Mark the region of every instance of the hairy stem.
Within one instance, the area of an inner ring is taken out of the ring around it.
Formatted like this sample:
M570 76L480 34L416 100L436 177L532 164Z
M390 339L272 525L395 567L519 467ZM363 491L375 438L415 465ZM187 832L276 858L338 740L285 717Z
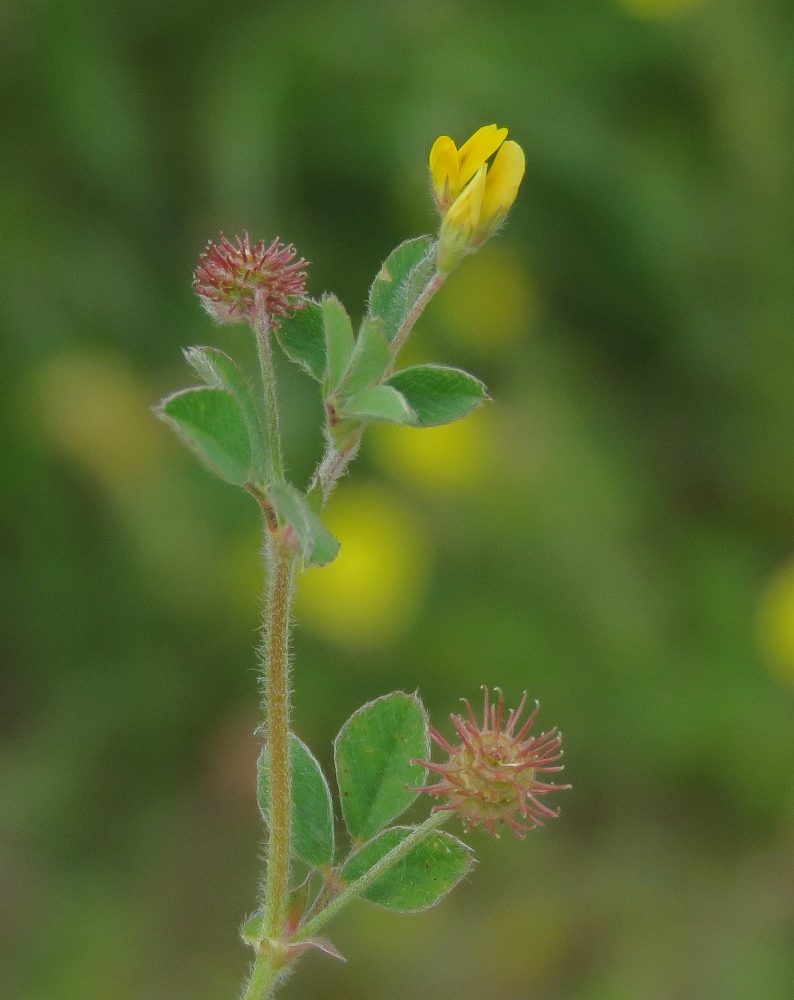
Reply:
M267 742L270 798L265 907L263 932L266 938L281 939L289 892L291 841L291 797L289 755L290 698L289 683L289 649L292 595L296 558L291 529L269 532L268 549L268 587L265 614L265 633L263 649L265 736Z
M403 840L384 856L364 874L350 884L328 903L328 905L302 927L291 941L305 940L311 937L344 907L356 898L383 874L390 869L431 833L444 824L451 817L448 812L439 811L434 813L423 823L418 826Z
M264 390L265 418L265 432L268 450L268 460L273 476L279 479L283 478L284 473L281 443L280 426L276 388L276 382L272 350L270 317L267 311L264 294L258 291L255 295L255 316L251 323L254 330L259 362Z
M265 951L258 951L247 987L243 996L243 1000L266 1000L271 996L278 981L285 971L284 965L276 962L271 954Z
M341 477L358 452L364 427L362 426L348 437L343 447L340 448L333 444L328 444L326 451L315 475L312 487L318 486L321 491L323 505L327 501Z
M267 555L268 579L263 644L261 655L263 674L263 704L269 787L268 839L266 853L265 910L261 931L262 939L244 995L244 1000L266 1000L285 969L286 953L281 944L289 896L291 845L291 790L289 756L290 695L289 688L289 647L292 596L297 554L291 530L267 526Z
M293 528L279 525L267 498L255 493L264 514L266 539L265 552L267 583L261 658L264 726L267 754L269 798L264 910L261 932L262 939L244 995L244 1000L266 1000L286 970L287 958L282 943L290 886L291 864L291 790L289 752L290 704L289 675L289 651L293 586L299 552ZM253 325L264 393L265 430L269 471L273 479L282 479L284 473L270 321L263 293L256 292Z

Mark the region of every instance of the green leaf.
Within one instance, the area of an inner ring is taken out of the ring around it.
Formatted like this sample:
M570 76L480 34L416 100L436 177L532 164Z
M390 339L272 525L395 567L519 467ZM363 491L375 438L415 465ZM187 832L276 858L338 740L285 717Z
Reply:
M472 850L457 838L447 833L435 831L409 851L404 857L362 892L362 897L387 909L405 912L418 911L431 907L441 900L470 870L474 862ZM366 844L349 859L342 870L342 876L345 881L353 881L361 876L413 831L412 827L394 827L384 831Z
M397 333L416 302L421 292L434 274L436 262L435 257L436 241L428 235L403 242L390 254L375 279L370 291L369 310L370 317L380 317L384 322L384 331L389 342L393 341Z
M269 486L268 494L280 519L293 527L301 541L303 559L306 566L322 566L334 560L340 548L339 542L331 535L318 516L309 506L304 495L290 484L283 481L276 481Z
M361 327L348 368L343 378L338 391L346 397L350 397L378 382L392 361L391 349L383 331L383 321L379 319L365 318Z
M405 398L416 416L415 426L426 427L452 422L464 417L488 398L485 386L478 379L459 369L437 365L422 365L401 370L388 379L387 384L397 389Z
M236 399L227 391L215 388L197 387L178 391L164 398L155 409L156 415L170 425L210 471L232 484L243 485L251 479L251 450L245 420Z
M266 445L258 409L254 401L249 384L243 373L232 358L219 349L212 347L191 347L184 350L185 359L193 369L209 386L227 391L233 396L239 407L246 425L250 443L252 463L262 482L266 482L269 474Z
M342 728L335 741L335 761L343 814L347 827L354 839L367 840L407 809L418 793L406 790L406 786L422 786L427 772L421 764L411 763L412 758L427 759L430 749L426 713L418 696L395 692L367 704L353 714Z
M332 864L334 851L333 809L330 790L319 764L305 744L294 733L289 734L289 744L291 776L293 850L298 857L312 867L319 867ZM266 746L260 756L258 768L258 798L260 810L266 823L268 818L270 796L269 791L268 754Z
M322 301L322 307L324 320L325 340L328 363L329 394L333 393L345 373L354 349L355 340L351 321L342 303L333 295L325 295Z
M327 362L323 306L314 301L306 298L304 307L286 317L279 317L274 326L277 339L282 349L289 358L301 366L316 380L322 381L326 372Z
M363 422L376 421L384 421L400 424L415 424L416 417L403 395L389 385L382 385L363 390L345 401L338 411L339 417Z

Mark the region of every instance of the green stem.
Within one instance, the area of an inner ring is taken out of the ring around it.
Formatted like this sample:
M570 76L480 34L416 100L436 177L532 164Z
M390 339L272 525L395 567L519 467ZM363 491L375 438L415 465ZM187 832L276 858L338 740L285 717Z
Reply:
M275 962L271 954L265 951L258 951L247 987L243 996L243 1000L267 1000L271 995L280 977L285 971L284 966Z
M305 924L290 941L295 942L310 938L351 901L355 899L382 875L409 853L413 848L446 822L450 817L449 811L440 811L432 814L426 821L415 828L410 834L383 857L365 873L346 887L319 913Z
M289 891L291 843L291 789L289 759L290 700L289 693L289 650L291 606L296 558L294 546L285 531L269 532L268 557L269 569L265 621L265 639L263 652L265 735L267 741L270 797L265 906L264 934L267 938L278 939L282 937Z
M269 461L274 478L282 479L284 474L274 363L270 334L271 326L264 295L257 291L255 299L255 316L251 322L254 330L258 356L264 390L265 414L265 433L267 441Z
M294 575L298 557L290 529L266 526L268 536L267 547L268 581L262 654L265 731L270 792L266 857L265 910L262 926L263 945L257 954L243 1000L267 1000L286 966L285 955L280 952L289 897L291 845L291 788L289 758L290 701L289 694L289 645Z
M314 478L311 489L320 488L323 504L327 502L337 483L358 451L363 433L364 427L362 426L349 435L342 448L329 443Z

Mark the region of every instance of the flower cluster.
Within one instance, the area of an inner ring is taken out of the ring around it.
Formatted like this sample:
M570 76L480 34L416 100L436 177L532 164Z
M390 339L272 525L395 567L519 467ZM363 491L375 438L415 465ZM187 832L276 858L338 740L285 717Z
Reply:
M528 699L525 692L518 709L509 712L504 726L504 698L500 690L497 704L491 704L486 687L482 725L478 724L470 705L464 698L469 716L451 715L452 720L462 744L454 747L431 726L432 739L450 756L444 765L426 761L417 761L442 777L438 783L414 790L448 798L447 804L434 806L434 811L449 810L457 813L468 829L480 824L497 837L497 823L507 823L521 840L525 832L543 824L543 819L557 816L559 811L550 808L539 800L539 796L571 787L539 781L536 774L562 771L563 765L555 763L562 757L562 737L556 728L535 737L528 736L539 711L538 703L519 731L514 732Z
M432 146L429 163L435 201L443 220L440 235L440 267L450 271L465 253L475 249L499 227L514 202L525 171L525 158L522 148L514 141L505 141L508 131L493 124L479 128L459 149L448 135L439 137ZM490 167L487 160L495 154Z
M288 315L303 307L302 299L305 293L307 263L303 258L295 262L296 250L291 244L283 245L277 237L268 245L262 241L253 246L248 233L244 231L243 238L237 238L236 246L222 235L218 243L209 242L201 256L194 276L193 287L207 312L220 324L252 320L261 309L271 318Z

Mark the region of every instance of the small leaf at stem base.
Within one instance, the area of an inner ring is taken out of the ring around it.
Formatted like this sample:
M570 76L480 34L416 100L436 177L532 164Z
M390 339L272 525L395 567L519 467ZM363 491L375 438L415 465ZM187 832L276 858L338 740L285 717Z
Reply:
M325 527L320 518L310 507L304 495L291 485L283 481L277 481L270 485L268 495L280 520L292 526L301 541L302 556L306 566L322 566L334 560L341 546Z

